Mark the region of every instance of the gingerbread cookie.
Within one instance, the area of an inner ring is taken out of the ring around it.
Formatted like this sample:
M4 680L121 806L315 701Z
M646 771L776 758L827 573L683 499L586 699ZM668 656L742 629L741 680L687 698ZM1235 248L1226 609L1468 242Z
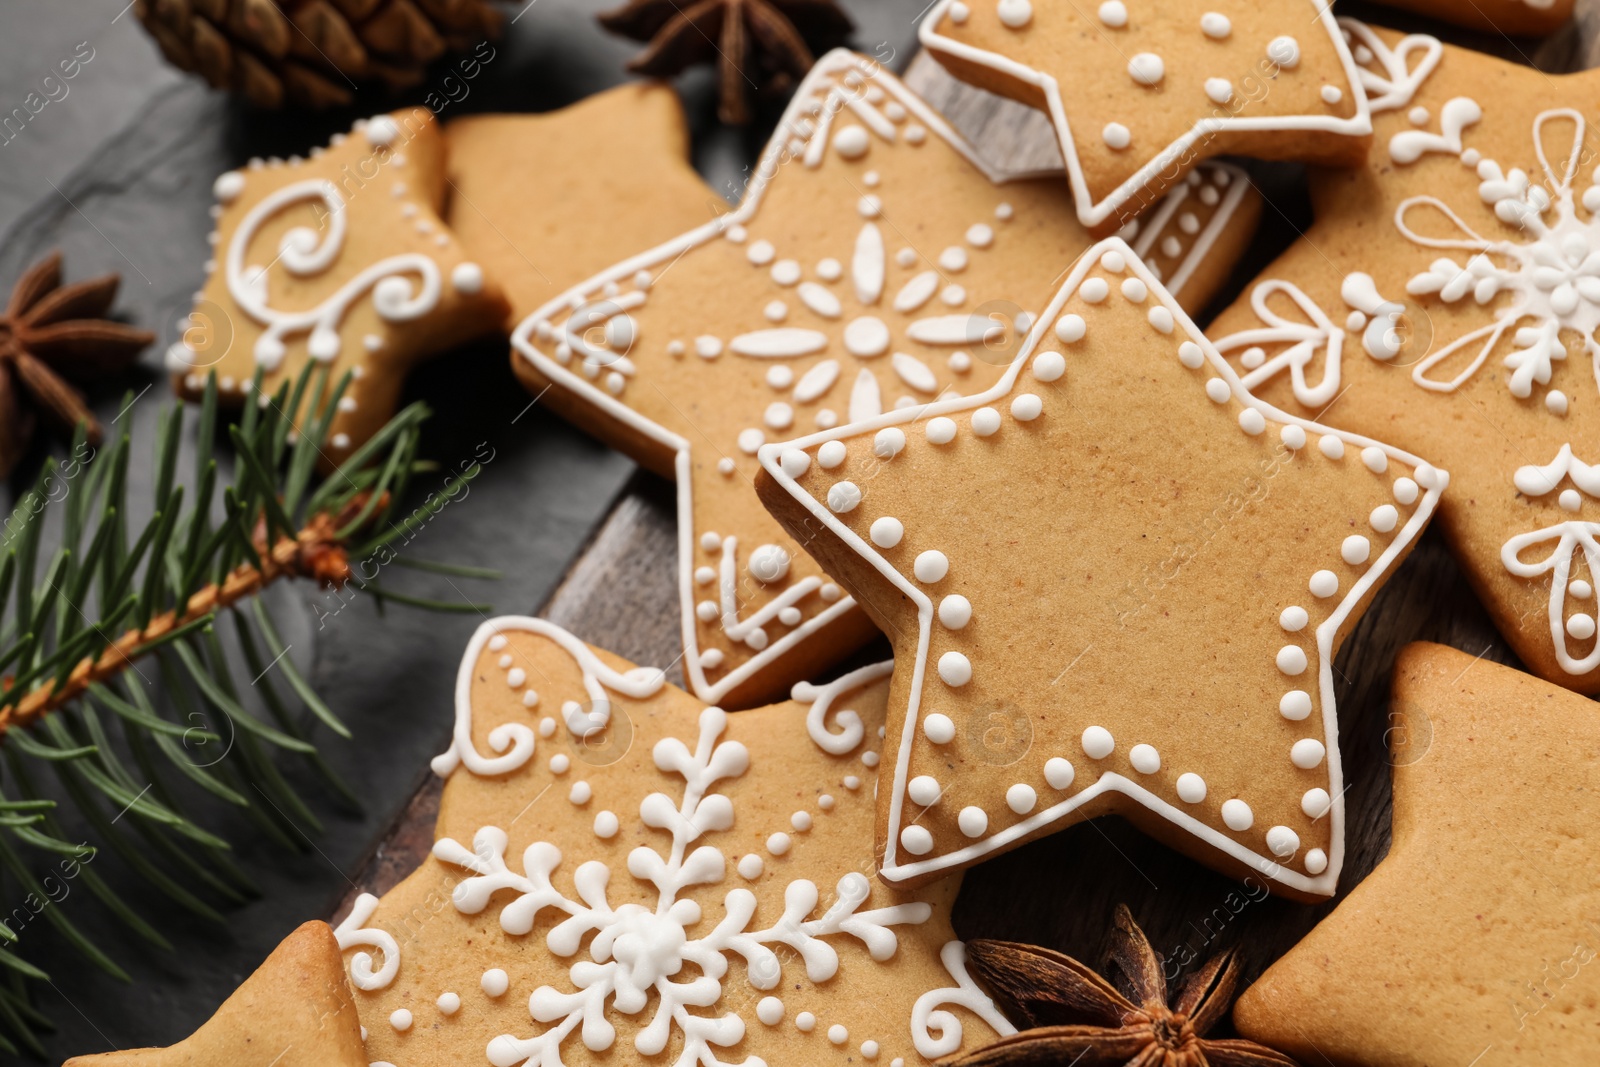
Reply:
M170 1048L129 1050L72 1058L64 1067L210 1067L226 1063L230 1067L367 1067L369 1062L336 939L325 922L307 922L283 941L196 1034Z
M504 287L517 322L572 286L641 248L664 241L727 210L725 202L699 178L689 162L688 130L677 95L668 85L647 82L626 84L549 114L470 115L445 124L449 189L446 221L470 256Z
M481 625L468 647L457 681L454 740L433 767L446 777L432 858L380 901L365 895L340 927L372 1060L417 1067L542 1065L628 1062L696 1067L748 1064L920 1064L1014 1031L967 974L947 917L957 889L955 879L911 893L873 880L872 803L889 664L871 665L824 686L799 686L792 701L731 716L666 684L662 671L632 666L539 619L506 616Z
M1275 891L1306 899L1332 894L1342 865L1344 821L1333 664L1341 639L1422 531L1448 479L1445 473L1395 448L1285 414L1256 400L1123 240L1111 238L1085 254L1036 320L1001 381L982 393L890 413L760 450L762 500L877 621L896 651L884 756L894 775L878 793L881 875L893 885L916 886L1085 819L1113 812L1224 873L1262 875Z
M187 399L198 399L213 372L223 401L245 401L258 370L264 372L263 395L294 379L309 360L328 366L332 382L348 371L353 379L340 401L326 447L330 462L339 462L385 424L395 411L405 375L412 365L461 343L503 330L509 308L497 284L467 255L439 217L444 191L444 144L432 113L416 108L366 119L305 159L251 161L245 169L222 174L214 183L216 228L211 237L214 253L186 331L166 357L176 391Z
M1469 0L1383 0L1387 5L1416 12L1470 29L1516 35L1539 35L1551 33L1563 26L1572 16L1575 0Z
M1353 166L1364 160L1372 127L1355 64L1325 0L1262 0L1218 8L1217 0L1106 0L1102 3L1034 3L1030 0L939 0L918 31L923 46L960 78L1048 112L1059 140L1080 222L1098 232L1109 232L1142 211L1201 160L1225 154Z
M1456 480L1440 511L1443 530L1466 575L1522 661L1541 677L1583 692L1600 691L1594 584L1600 571L1600 483L1589 464L1600 463L1600 405L1596 398L1600 319L1600 191L1593 169L1594 135L1587 118L1600 100L1600 74L1551 76L1417 35L1407 37L1343 20L1372 92L1379 145L1368 168L1312 176L1317 222L1209 331L1251 389L1273 403L1360 433L1382 436L1447 464Z
M1487 1067L1574 1067L1600 1062L1600 1009L1591 984L1600 931L1594 900L1596 826L1600 821L1600 720L1593 703L1512 669L1443 646L1415 643L1401 652L1393 681L1393 840L1389 853L1343 902L1239 999L1233 1015L1240 1032L1295 1054L1304 1062L1406 1067L1451 1063Z
M799 90L766 151L741 208L663 245L627 259L550 302L515 330L513 365L526 386L545 403L678 484L681 601L688 685L702 699L735 708L761 702L858 647L874 633L856 606L762 510L751 486L761 443L992 385L1011 356L990 346L997 325L1043 307L1053 291L1051 279L1090 243L1052 181L997 182L998 174L913 93L867 58L839 50L822 58ZM1204 300L1230 243L1207 241L1237 205L1216 173L1188 191L1176 214L1168 269L1190 275L1187 292Z

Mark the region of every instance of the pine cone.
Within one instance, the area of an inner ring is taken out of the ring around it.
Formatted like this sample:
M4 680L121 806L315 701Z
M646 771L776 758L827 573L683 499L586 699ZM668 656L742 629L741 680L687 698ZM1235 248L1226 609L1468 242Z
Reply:
M199 73L214 87L239 91L254 105L274 109L288 102L315 108L348 104L356 86L377 82L393 90L419 83L426 66L447 53L461 51L499 31L501 18L489 0L136 0L134 9L169 61L182 69Z

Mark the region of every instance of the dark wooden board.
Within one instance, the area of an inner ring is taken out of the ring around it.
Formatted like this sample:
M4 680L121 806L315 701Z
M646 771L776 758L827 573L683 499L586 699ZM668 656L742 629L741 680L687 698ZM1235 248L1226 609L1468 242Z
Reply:
M1116 817L1079 825L968 870L953 918L958 935L1040 943L1088 960L1099 957L1115 904L1127 903L1163 956L1200 961L1220 946L1239 946L1248 981L1299 940L1369 873L1390 847L1391 759L1415 760L1427 757L1427 709L1406 709L1415 728L1391 758L1393 730L1388 683L1397 651L1412 640L1446 643L1488 660L1515 665L1514 657L1475 598L1437 531L1430 531L1380 594L1344 645L1335 664L1341 744L1347 778L1347 854L1339 897L1321 905L1307 905L1267 896L1263 882L1239 884L1153 842ZM646 664L675 664L681 651L675 585L675 518L671 485L641 473L630 484L541 613L584 639ZM956 83L926 56L914 57L907 81L949 115L986 156L1019 173L1061 166L1048 123L1032 110ZM1341 10L1406 28L1415 26L1457 42L1551 71L1579 69L1600 62L1600 0L1581 0L1579 15L1567 30L1539 43L1454 34L1370 5L1340 4ZM361 891L382 894L425 858L432 843L441 783L425 781L370 864L355 880ZM1264 265L1295 233L1264 234L1248 264ZM353 890L334 917L347 913ZM1295 226L1309 221L1290 212Z

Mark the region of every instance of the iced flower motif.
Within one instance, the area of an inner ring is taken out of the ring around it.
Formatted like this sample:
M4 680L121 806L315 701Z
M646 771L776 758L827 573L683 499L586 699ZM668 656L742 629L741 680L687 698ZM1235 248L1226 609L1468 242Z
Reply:
M718 742L727 725L727 714L714 706L701 712L695 751L673 737L659 741L652 752L657 769L684 779L682 800L651 792L639 805L642 823L672 835L667 854L640 845L627 858L629 874L656 887L656 907L630 903L614 907L606 899L611 869L599 861L584 862L573 872L574 900L551 883L563 856L554 845L537 841L524 851L521 874L508 868L506 832L490 825L477 831L471 851L449 837L435 843L434 857L472 872L453 889L453 903L464 915L480 914L502 890L517 895L499 911L500 928L512 936L528 934L545 908L566 914L546 935L546 946L558 957L576 957L590 934L586 957L570 967L573 993L540 986L528 1000L533 1021L555 1024L531 1038L502 1035L488 1044L487 1057L495 1067L561 1067L561 1044L578 1028L584 1047L597 1052L612 1047L616 1035L608 1011L637 1016L656 998L654 1014L633 1040L636 1051L647 1056L664 1052L675 1029L684 1043L673 1067L730 1067L716 1051L742 1041L746 1027L738 1014L698 1015L690 1008L710 1008L721 1002L730 953L743 957L752 988L773 990L783 977L783 962L772 946L784 946L799 957L811 982L824 982L838 973L839 955L824 937L853 936L880 962L894 956L899 942L891 926L922 923L932 915L930 905L917 902L858 912L872 889L866 876L850 871L838 881L836 901L813 919L821 895L816 884L800 878L786 885L781 917L768 928L750 929L760 903L753 892L739 887L725 894L722 918L700 937L689 933L703 919L701 904L683 894L692 887L721 884L725 876L724 852L708 844L690 848L706 834L729 829L734 823L733 801L712 789L721 781L742 775L750 765L747 748L737 741ZM748 1057L742 1067L765 1067L757 1057Z
M889 262L882 230L874 220L883 210L877 196L867 196L859 206L866 219L858 232L849 262L849 280L844 299L831 286L844 279L845 267L833 257L816 264L816 280L802 280L803 270L795 259L774 260L778 253L768 241L755 241L747 251L750 262L761 268L771 263L771 278L780 291L792 289L800 304L821 319L836 323L851 315L840 336L843 349L860 364L852 377L837 358L828 357L812 365L793 383L792 401L805 405L831 396L836 385L848 380L847 421L856 421L883 413L885 394L896 382L931 400L940 388L939 376L921 357L895 349L895 331L876 311L884 302ZM966 247L951 245L938 255L938 269L924 269L905 281L887 303L897 315L908 316L922 312L937 299L949 308L966 303L966 290L947 278L966 269L970 257ZM926 346L958 348L1003 337L1008 325L996 317L967 313L925 314L906 325L905 337ZM777 326L741 334L728 341L728 350L741 357L776 360L794 359L826 352L831 342L829 334L817 329ZM980 222L967 229L965 243L977 249L989 249L995 241L994 228ZM764 309L768 321L781 322L790 314L787 302L776 299ZM970 355L954 352L950 368L959 372L970 366ZM818 424L827 427L837 422L831 407L818 413ZM917 257L902 251L899 265L908 269L916 265ZM780 372L768 380L776 387L793 375Z
M1478 159L1479 195L1500 222L1517 229L1520 239L1483 237L1437 196L1410 197L1398 207L1395 222L1401 233L1419 246L1467 253L1463 261L1444 255L1411 279L1406 288L1414 296L1433 295L1452 305L1470 297L1483 306L1502 293L1511 293L1511 303L1495 312L1495 321L1463 336L1419 362L1412 372L1417 385L1437 391L1453 391L1477 371L1509 330L1515 347L1502 361L1510 369L1509 388L1519 399L1531 396L1535 385L1549 385L1555 361L1567 358L1560 332L1569 329L1581 335L1600 383L1600 345L1594 337L1600 323L1600 174L1598 170L1580 199L1573 188L1584 152L1585 118L1575 109L1555 109L1538 114L1533 125L1533 144L1546 181L1538 184L1519 167L1506 171L1493 159ZM1557 118L1573 126L1572 144L1564 169L1558 170L1545 153L1544 126ZM1430 208L1443 215L1463 236L1446 238L1425 236L1412 227L1409 216ZM1466 368L1449 381L1429 377L1429 372L1465 347L1481 341L1481 348ZM1580 217L1577 206L1580 202L1587 216Z

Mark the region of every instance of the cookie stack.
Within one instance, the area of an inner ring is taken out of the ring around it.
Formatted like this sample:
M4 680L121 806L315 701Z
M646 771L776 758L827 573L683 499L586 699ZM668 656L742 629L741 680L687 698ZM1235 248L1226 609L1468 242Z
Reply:
M1540 73L1436 40L1362 24L1308 0L1065 3L941 0L922 21L921 43L957 79L1041 111L1060 149L1059 172L1019 174L981 152L913 88L862 54L827 52L798 87L735 210L719 210L687 166L681 116L665 90L629 88L555 116L463 120L438 138L401 114L368 121L322 155L220 178L219 260L206 294L258 323L244 360L350 360L387 384L360 404L391 404L399 368L516 308L511 363L530 394L676 484L683 689L534 617L485 621L463 657L433 856L382 899L365 895L335 929L295 935L347 1001L322 1015L354 1064L919 1064L958 1054L986 1063L984 1048L1030 1022L1007 1015L969 970L948 918L965 867L1108 813L1219 872L1308 904L1340 894L1349 810L1336 704L1339 646L1433 519L1526 672L1432 645L1405 649L1394 676L1396 714L1426 721L1432 747L1395 768L1392 854L1240 998L1233 1024L1274 1053L1210 1042L1210 1063L1581 1064L1600 1058L1600 1014L1585 966L1594 958L1600 722L1584 695L1600 691L1594 576L1600 560L1600 445L1580 431L1600 372L1600 172L1589 146L1600 80ZM1263 207L1238 157L1307 163L1315 221L1202 332L1194 316L1227 286ZM1572 4L1512 0L1455 7L1415 0L1411 8L1509 32L1545 32L1567 19ZM1198 1063L1199 1016L1134 1046L1094 1044L1095 1063ZM583 181L506 154L592 135L598 120L642 132L598 145ZM349 216L351 255L335 258L291 214L308 197ZM315 315L268 314L274 268L328 292ZM602 212L645 172L654 233ZM389 168L333 205L352 152ZM257 267L256 230L276 239L283 266ZM194 348L172 356L181 388L197 374ZM439 215L443 174L465 193ZM893 660L858 665L880 634Z

